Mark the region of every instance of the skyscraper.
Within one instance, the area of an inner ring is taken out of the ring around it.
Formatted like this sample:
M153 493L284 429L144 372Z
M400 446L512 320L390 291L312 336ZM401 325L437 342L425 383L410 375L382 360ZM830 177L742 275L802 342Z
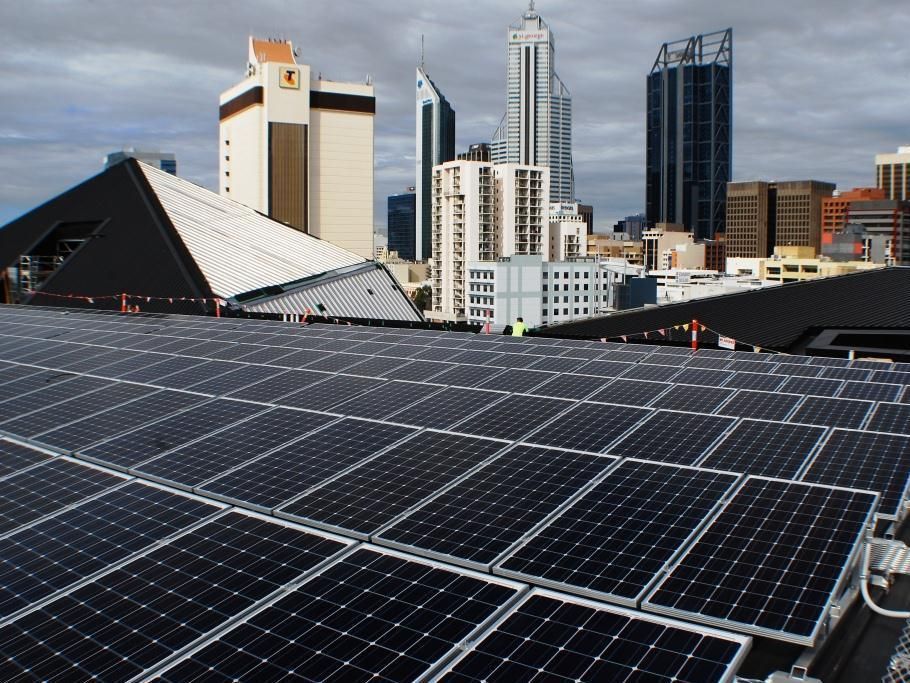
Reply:
M411 261L415 260L415 223L416 205L414 188L409 188L409 192L387 196L387 216L388 250L397 252L400 258Z
M246 78L220 95L219 193L295 228L369 258L373 257L373 145L375 102L372 83L348 83L312 78L310 66L297 63L292 43L279 40L260 40L251 37Z
M709 239L724 230L726 185L731 176L732 156L731 136L732 28L724 31L697 36L663 45L647 79L646 215L649 223L667 222L684 224L699 239Z
M443 95L429 78L422 64L417 67L416 80L417 91L416 98L416 193L416 260L423 260L432 256L432 167L455 158L455 112Z
M574 180L571 145L571 97L569 91L555 72L555 46L554 37L548 26L536 12L532 0L528 9L517 23L510 26L508 33L508 86L507 111L492 140L492 158L494 163L514 163L533 166L548 166L550 170L549 198L553 202L574 202Z
M893 154L880 154L875 156L877 187L884 189L887 199L905 201L910 200L910 146L903 146L898 148L897 153Z

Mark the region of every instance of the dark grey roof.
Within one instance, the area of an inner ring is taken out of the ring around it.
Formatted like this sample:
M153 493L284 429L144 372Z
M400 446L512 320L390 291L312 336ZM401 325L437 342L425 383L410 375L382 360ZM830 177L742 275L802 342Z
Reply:
M791 350L808 331L827 328L874 328L883 329L910 328L910 267L892 267L827 278L649 308L634 310L548 328L546 336L594 338L610 338L669 328L695 320L722 335L732 337L743 343L779 350Z

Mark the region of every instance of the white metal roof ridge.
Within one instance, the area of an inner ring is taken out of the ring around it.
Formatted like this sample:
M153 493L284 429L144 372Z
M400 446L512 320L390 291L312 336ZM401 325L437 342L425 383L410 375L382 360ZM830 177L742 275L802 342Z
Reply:
M367 262L362 257L330 243L311 236L269 218L239 203L140 162L139 166L177 232L214 292L224 298L268 286L286 283L347 266Z

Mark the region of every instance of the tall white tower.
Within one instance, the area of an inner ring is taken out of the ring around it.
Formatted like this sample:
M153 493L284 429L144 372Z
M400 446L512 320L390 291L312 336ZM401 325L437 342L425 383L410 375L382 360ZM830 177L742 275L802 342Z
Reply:
M535 11L533 0L517 24L510 25L508 33L508 88L507 111L492 140L491 150L493 163L518 163L523 165L546 166L550 168L550 200L554 202L574 202L574 179L571 148L571 97L569 91L555 72L554 58L555 50L554 37L548 26Z

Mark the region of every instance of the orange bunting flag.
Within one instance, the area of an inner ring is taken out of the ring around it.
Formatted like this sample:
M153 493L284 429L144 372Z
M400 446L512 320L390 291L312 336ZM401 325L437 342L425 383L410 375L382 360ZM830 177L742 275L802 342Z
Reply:
M691 325L687 323L682 326L685 331L689 331L690 326Z

